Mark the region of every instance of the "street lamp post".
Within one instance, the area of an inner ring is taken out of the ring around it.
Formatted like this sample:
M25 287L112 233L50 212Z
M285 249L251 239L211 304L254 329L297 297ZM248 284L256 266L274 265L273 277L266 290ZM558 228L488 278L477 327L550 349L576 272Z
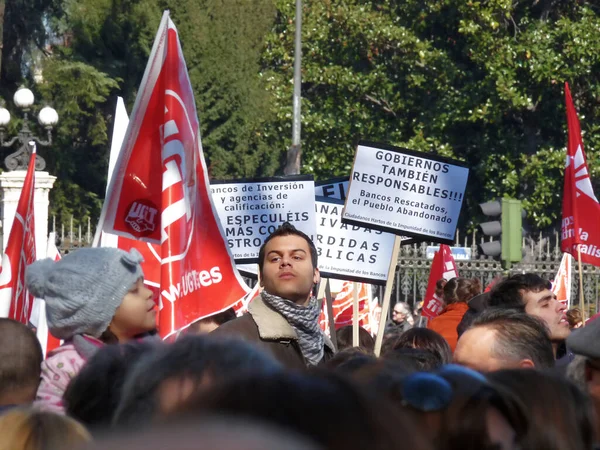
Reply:
M5 107L0 107L0 145L7 148L12 147L15 142L19 142L19 149L6 157L4 161L6 167L9 171L22 170L26 170L29 162L32 150L31 141L43 146L48 146L52 144L52 129L58 122L58 114L53 108L46 106L41 109L38 115L38 121L47 131L47 139L45 140L39 138L33 134L29 127L29 112L34 103L34 95L28 88L20 88L15 93L13 99L15 104L23 113L23 122L17 136L7 141L6 131L6 127L9 123L11 117L9 112ZM40 171L44 170L46 163L42 157L37 154L35 167L36 171Z

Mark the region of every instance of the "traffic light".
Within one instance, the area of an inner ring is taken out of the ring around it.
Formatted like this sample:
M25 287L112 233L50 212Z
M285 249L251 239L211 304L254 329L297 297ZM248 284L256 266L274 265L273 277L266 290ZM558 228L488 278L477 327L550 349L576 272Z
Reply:
M522 220L525 214L520 201L515 199L504 198L499 201L492 201L480 204L481 209L484 215L492 217L496 217L500 216L498 220L481 223L479 226L484 235L492 237L498 236L501 240L490 240L479 245L480 251L485 255L501 259L507 268L514 262L519 262L522 258Z

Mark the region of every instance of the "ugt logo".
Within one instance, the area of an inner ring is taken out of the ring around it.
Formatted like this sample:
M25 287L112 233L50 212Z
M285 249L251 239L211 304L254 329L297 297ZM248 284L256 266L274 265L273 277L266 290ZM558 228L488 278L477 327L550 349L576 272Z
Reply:
M139 236L146 236L152 233L156 229L158 218L158 210L154 204L148 200L141 199L133 202L128 209L127 215L125 219L126 224Z

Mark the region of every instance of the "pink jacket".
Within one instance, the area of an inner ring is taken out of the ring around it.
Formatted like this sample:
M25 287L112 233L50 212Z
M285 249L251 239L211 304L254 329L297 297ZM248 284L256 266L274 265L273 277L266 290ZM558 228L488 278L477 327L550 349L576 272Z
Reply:
M80 353L72 342L67 342L50 353L45 361L42 362L41 371L41 381L37 393L34 405L43 410L64 414L63 396L70 382L86 363L85 357ZM85 340L99 347L103 345L102 341L86 336Z

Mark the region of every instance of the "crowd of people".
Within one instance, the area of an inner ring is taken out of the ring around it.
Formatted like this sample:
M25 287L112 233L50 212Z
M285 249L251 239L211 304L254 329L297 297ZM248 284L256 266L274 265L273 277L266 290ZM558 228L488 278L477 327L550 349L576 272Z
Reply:
M359 329L359 346L352 346L352 327L339 328L334 342L319 328L320 303L314 295L319 279L316 248L308 236L285 223L264 242L259 255L260 293L249 305L247 314L237 317L231 309L193 324L173 342L163 342L156 334L156 308L151 291L144 286L139 252L107 248L80 249L57 261L38 261L27 268L26 284L31 293L45 300L49 331L64 344L45 357L34 332L24 324L0 318L0 450L93 449L418 449L524 449L565 450L593 449L600 440L600 319L582 324L580 311L567 311L551 292L549 282L534 274L515 275L500 281L486 294L478 280L455 278L437 286L446 305L440 315L425 325L406 303L396 304L386 329L380 356L374 354L375 340L365 329Z

